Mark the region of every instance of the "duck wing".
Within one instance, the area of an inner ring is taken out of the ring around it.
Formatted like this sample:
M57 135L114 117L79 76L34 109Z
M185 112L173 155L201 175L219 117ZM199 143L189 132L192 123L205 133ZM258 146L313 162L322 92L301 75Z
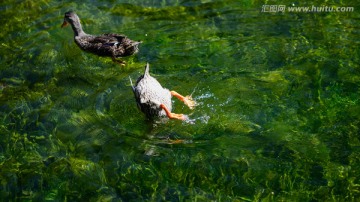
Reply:
M141 42L137 42L130 39L124 35L109 33L110 34L105 34L94 38L94 43L101 43L103 48L105 49L109 47L110 47L113 52L115 56L124 56L131 55L137 52L138 50L138 44Z
M89 43L97 44L101 44L105 46L112 46L120 43L120 44L124 42L124 39L125 41L127 37L123 35L111 34L103 34L105 35L96 36L90 40L89 39Z
M92 52L98 55L106 56L119 57L131 55L138 51L138 44L141 42L135 42L128 38L124 35L116 34L108 33L110 34L105 34L97 36L91 35L87 35L80 37L75 37L75 40L79 46L83 49L87 51Z

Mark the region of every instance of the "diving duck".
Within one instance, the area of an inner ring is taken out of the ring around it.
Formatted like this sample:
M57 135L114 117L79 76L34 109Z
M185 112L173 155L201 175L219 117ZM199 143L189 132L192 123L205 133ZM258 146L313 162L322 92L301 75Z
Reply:
M195 107L196 102L192 100L191 96L185 96L185 97L174 91L170 91L167 89L162 87L161 85L154 77L150 76L149 69L149 65L148 62L145 68L145 73L138 78L135 86L134 87L130 77L130 81L137 105L144 114L150 119L163 116L167 116L168 118L173 119L186 120L188 116L181 114L176 114L171 112L172 108L172 104L171 100L172 96L175 96L191 109Z
M83 30L78 16L74 11L65 12L64 21L61 27L64 27L70 24L74 32L74 39L76 44L83 50L101 56L107 56L112 57L112 60L123 65L126 63L120 60L116 60L116 58L121 57L129 56L134 54L138 52L138 46L141 42L134 41L130 39L124 35L110 33L97 36L86 34Z

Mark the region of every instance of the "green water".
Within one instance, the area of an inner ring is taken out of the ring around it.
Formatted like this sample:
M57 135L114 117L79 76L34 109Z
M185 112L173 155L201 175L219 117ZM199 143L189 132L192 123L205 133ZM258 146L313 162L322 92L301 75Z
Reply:
M78 2L41 0L15 1L3 0L0 4L1 23L0 42L0 198L5 201L260 201L356 201L360 196L360 65L360 8L357 0L347 1L332 0L321 3L315 1L304 3L288 1L266 1L267 4L310 6L354 6L354 12L340 13L280 13L260 12L265 1L215 0L153 0L137 1L133 0L85 1ZM198 104L193 111L174 99L174 112L188 114L191 122L172 121L151 122L138 110L130 87L129 76L134 80L141 75L146 62L150 63L151 72L165 87L183 94L191 94ZM139 54L123 59L128 63L124 68L108 59L82 52L73 41L73 33L69 27L61 29L64 13L69 10L77 11L86 33L97 34L112 32L125 34L132 39L142 41Z

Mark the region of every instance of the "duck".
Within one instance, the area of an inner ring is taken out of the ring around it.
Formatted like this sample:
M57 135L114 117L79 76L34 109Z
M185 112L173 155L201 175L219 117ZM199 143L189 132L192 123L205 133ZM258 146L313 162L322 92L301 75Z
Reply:
M129 56L135 54L139 51L139 47L140 41L134 41L128 38L127 36L120 34L109 33L96 36L85 33L80 22L80 19L77 14L73 11L69 11L65 13L64 18L63 24L60 26L63 28L70 24L73 30L74 34L74 40L77 45L83 50L100 56L106 56L111 57L114 62L124 65L126 63L121 60L117 60L117 58Z
M145 114L147 118L152 119L159 117L167 117L170 119L187 120L188 118L185 114L180 114L172 113L172 103L171 99L173 96L177 98L181 101L191 109L194 109L196 103L190 95L186 96L183 96L175 91L171 91L163 87L155 78L150 75L149 70L149 63L147 63L145 67L145 72L137 80L135 86L134 86L130 77L129 77L131 85L135 98L138 108Z

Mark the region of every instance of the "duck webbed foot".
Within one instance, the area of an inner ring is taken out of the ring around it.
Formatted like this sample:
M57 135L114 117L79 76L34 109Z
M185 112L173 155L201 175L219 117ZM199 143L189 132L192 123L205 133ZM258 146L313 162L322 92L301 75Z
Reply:
M186 96L183 96L175 91L171 91L171 95L176 97L180 100L184 102L184 104L188 106L190 109L194 109L194 108L196 104L196 103L192 98L190 95Z
M125 66L126 62L119 59L115 59L117 58L113 56L112 59L112 61L121 65L121 66Z
M160 108L164 109L168 118L173 119L186 120L187 118L187 116L182 114L179 114L171 113L168 109L164 104L160 104Z

